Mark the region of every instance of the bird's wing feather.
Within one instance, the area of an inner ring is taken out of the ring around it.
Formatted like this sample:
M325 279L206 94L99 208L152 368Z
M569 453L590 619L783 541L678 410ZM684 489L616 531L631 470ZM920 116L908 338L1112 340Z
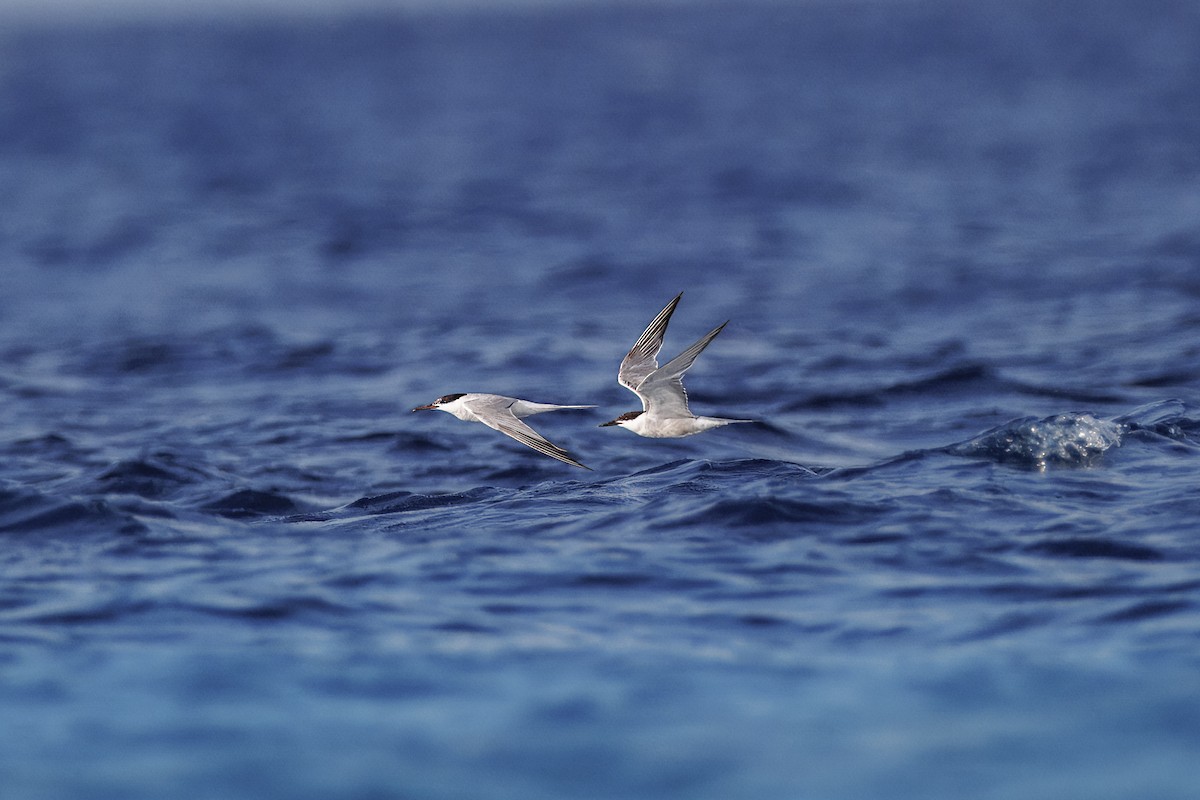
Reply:
M576 460L564 449L554 444L507 411L497 414L491 414L485 417L480 417L480 421L492 428L541 453L566 463L586 469L590 468Z
M663 345L663 338L672 315L682 296L682 292L663 308L647 327L622 361L618 375L618 382L638 395L639 386L658 368L657 356Z
M682 382L682 377L692 365L698 356L724 328L729 323L727 321L712 330L662 367L654 371L642 382L640 394L645 398L646 410L666 416L691 416L687 399L687 394Z
M516 399L509 407L514 416L521 418L550 411L586 409L595 408L595 405L565 405L533 402L526 400Z

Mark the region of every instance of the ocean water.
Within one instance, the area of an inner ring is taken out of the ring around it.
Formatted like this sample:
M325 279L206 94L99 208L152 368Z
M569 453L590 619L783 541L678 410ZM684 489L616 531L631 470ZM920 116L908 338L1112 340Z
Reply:
M814 2L542 6L473 11L9 25L0 32L0 789L4 798L1088 798L1192 799L1200 783L1200 14L1192 2ZM654 314L682 290L664 356L731 319L686 378L695 412L760 420L679 440L648 440L599 424L638 404L615 380L618 362ZM600 406L529 420L593 469L574 469L475 424L410 408L465 390Z

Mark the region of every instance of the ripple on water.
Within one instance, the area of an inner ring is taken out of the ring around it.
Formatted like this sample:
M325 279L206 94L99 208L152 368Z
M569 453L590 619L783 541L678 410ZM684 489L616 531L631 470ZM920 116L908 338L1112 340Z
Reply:
M51 497L32 490L23 489L11 490L0 489L0 533L19 533L52 532L86 534L114 530L120 533L137 533L145 530L145 525L133 517L117 510L104 500L97 498L76 499Z
M299 508L298 504L287 496L277 492L248 489L240 489L221 497L202 506L202 510L208 511L222 516L233 518L245 518L275 516L282 516L295 513Z
M1102 537L1069 537L1044 540L1027 546L1026 551L1058 557L1077 558L1093 558L1138 561L1160 561L1164 559L1163 554L1154 548Z

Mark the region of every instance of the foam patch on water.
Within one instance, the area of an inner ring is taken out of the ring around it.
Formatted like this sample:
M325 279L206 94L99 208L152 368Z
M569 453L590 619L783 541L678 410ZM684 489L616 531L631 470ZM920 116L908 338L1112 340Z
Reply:
M1006 424L973 439L947 449L954 455L982 458L1039 469L1055 466L1084 466L1092 463L1112 447L1119 446L1126 426L1116 421L1099 419L1088 413L1067 413L1045 418L1026 417Z

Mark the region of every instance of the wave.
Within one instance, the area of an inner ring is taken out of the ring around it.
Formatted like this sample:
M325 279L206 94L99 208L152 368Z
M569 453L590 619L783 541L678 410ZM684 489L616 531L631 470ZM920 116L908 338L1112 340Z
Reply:
M1032 544L1026 548L1027 552L1055 557L1078 558L1094 558L1139 561L1161 561L1166 558L1159 550L1145 546L1102 537L1081 537L1049 539Z
M780 406L786 412L847 406L882 406L891 400L909 397L922 397L933 393L943 398L949 395L991 393L998 391L1006 383L992 368L984 364L971 362L949 367L926 377L858 391L814 394Z
M1200 423L1183 415L1184 404L1177 400L1165 400L1139 407L1126 414L1106 419L1087 413L1070 412L1042 418L1024 417L1003 424L969 440L941 449L952 455L984 459L1041 470L1053 467L1090 466L1111 450L1121 446L1126 437L1135 432L1148 432L1176 441L1199 445Z
M1025 417L1001 425L965 442L944 449L952 455L979 458L1043 470L1052 466L1083 466L1093 463L1111 448L1119 446L1125 429L1121 424L1110 420L1099 419L1088 413L1067 413L1044 418Z
M1200 446L1200 421L1185 415L1185 404L1181 401L1173 399L1144 405L1127 414L1116 417L1115 421L1123 425L1130 433L1139 432L1154 434L1179 443Z
M86 377L127 381L135 378L168 376L178 380L190 381L227 375L250 376L258 379L310 372L368 376L385 371L388 366L377 358L369 343L336 341L321 337L298 337L259 323L226 323L209 326L190 336L156 333L122 333L97 341L87 341L68 351L65 357L76 372Z
M294 500L278 492L247 489L239 489L202 506L201 509L226 517L235 518L242 518L272 516L283 516L295 513L301 509Z
M57 498L26 488L0 487L0 534L59 532L93 533L98 530L115 531L122 533L139 533L146 531L146 526L131 515L123 513L100 498Z
M183 463L170 453L156 453L138 458L118 461L101 473L96 479L97 489L106 494L131 494L150 499L156 499L171 495L183 487L195 484L209 477L206 473L195 466Z
M775 538L779 535L790 535L791 527L796 524L841 524L864 523L880 517L881 509L848 502L843 498L813 500L771 496L727 497L721 496L711 502L698 506L689 514L673 520L689 525L715 525L719 527L752 529L763 533L755 538ZM777 526L782 526L783 534L777 533Z
M287 521L302 522L317 522L371 516L381 516L454 507L488 500L496 495L497 490L491 487L477 487L466 491L441 494L424 494L407 491L396 491L374 496L365 496L338 508L290 517Z

